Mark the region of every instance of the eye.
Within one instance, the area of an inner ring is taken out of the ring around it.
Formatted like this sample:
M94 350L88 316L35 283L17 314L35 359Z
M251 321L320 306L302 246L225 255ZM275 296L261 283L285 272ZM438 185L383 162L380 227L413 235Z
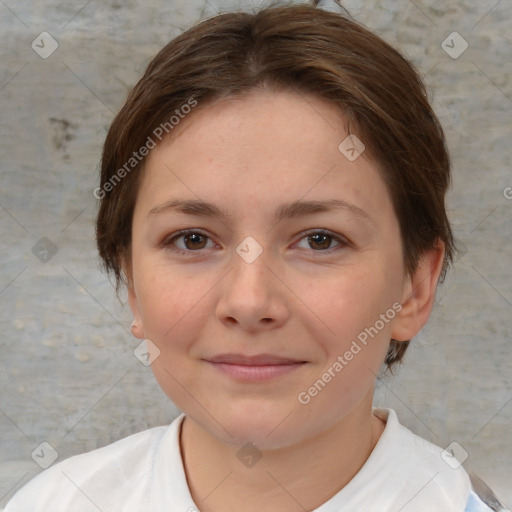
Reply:
M309 247L301 247L307 249L312 249L316 252L330 251L337 250L349 245L347 240L342 237L333 234L324 230L315 230L308 233L301 239L301 243L304 239ZM333 241L338 245L332 246ZM300 243L298 245L300 248Z
M173 251L180 253L186 253L199 252L204 249L212 249L215 245L208 235L200 231L191 229L182 230L168 238L164 241L163 246ZM313 249L314 252L329 252L341 249L349 245L349 242L343 237L336 235L325 230L312 230L304 235L296 246L305 249ZM308 245L304 246L304 241Z
M177 252L195 252L207 248L211 248L215 245L207 235L199 231L191 230L182 230L170 238L166 239L163 245L168 248ZM212 244L208 247L208 241L209 239Z

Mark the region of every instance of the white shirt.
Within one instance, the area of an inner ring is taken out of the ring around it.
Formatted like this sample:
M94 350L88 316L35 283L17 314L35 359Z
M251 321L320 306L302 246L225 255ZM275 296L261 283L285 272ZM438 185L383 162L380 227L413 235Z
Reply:
M187 483L179 443L180 427L185 414L181 414L169 426L157 427L130 436L107 446L66 459L38 475L18 492L6 506L5 512L196 512L201 507L193 502ZM441 456L442 449L417 436L399 423L395 412L390 409L374 409L374 413L386 422L385 428L373 451L361 469L345 487L313 512L464 512L472 491L469 478L462 466L453 469Z

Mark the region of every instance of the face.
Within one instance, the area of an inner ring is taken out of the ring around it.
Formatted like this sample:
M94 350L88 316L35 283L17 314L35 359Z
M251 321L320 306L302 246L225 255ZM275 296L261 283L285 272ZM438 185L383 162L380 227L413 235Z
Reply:
M161 352L151 366L160 385L171 400L195 422L219 440L233 444L252 442L263 448L276 448L305 440L357 414L363 406L368 410L375 380L400 319L396 311L406 288L399 226L386 186L366 152L351 162L337 147L347 136L343 116L328 103L315 97L288 92L260 91L207 106L182 121L175 138L158 146L148 155L133 217L130 305L137 323L136 336L150 340Z

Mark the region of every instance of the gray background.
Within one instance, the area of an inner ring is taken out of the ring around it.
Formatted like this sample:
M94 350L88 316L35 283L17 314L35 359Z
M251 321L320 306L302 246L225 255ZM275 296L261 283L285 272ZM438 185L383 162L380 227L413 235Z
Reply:
M93 221L97 205L92 192L97 185L98 161L107 127L152 56L171 38L203 17L238 6L240 2L188 0L106 1L0 0L0 146L1 160L0 225L1 243L0 299L1 303L0 418L0 505L40 469L30 454L44 440L57 450L60 459L101 446L138 431L170 422L178 413L159 388L152 375L132 354L139 341L131 336L129 306L121 306L107 277L98 270ZM351 0L344 3L351 14L411 58L425 78L435 108L447 132L454 168L454 185L449 197L450 217L463 251L438 294L438 303L428 326L419 334L397 376L382 381L374 403L395 408L402 422L420 435L443 447L456 440L469 454L464 467L475 470L508 504L512 503L511 471L512 467L512 391L510 333L512 302L511 251L512 201L503 194L512 184L511 163L512 89L512 1ZM47 60L40 57L30 45L45 30L59 42L59 47ZM455 60L440 45L455 30L469 43L469 48ZM46 262L35 256L39 247L52 248L42 237L48 238L58 251Z

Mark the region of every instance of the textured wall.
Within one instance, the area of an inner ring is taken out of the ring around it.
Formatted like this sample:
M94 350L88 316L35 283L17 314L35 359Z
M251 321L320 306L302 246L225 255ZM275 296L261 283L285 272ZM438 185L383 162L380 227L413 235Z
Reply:
M40 469L30 454L46 440L62 458L104 445L134 432L170 421L178 412L159 389L151 373L131 353L139 341L131 337L129 307L121 307L106 276L99 271L94 241L95 187L101 146L109 123L152 56L173 36L218 9L238 8L239 2L187 0L110 1L0 0L0 142L1 162L0 221L1 249L0 292L2 333L0 371L0 505ZM463 251L442 289L431 321L415 341L399 374L380 383L375 404L395 407L406 426L443 447L456 440L470 455L464 464L490 483L504 500L512 504L510 473L512 466L512 393L510 323L512 307L511 241L512 219L511 127L512 123L512 0L460 0L453 2L421 0L345 1L350 13L398 48L416 64L428 84L436 110L446 130L454 164L454 186L449 197L450 216ZM52 451L46 447L36 449L34 459L50 463ZM41 33L47 31L59 46L50 56L53 40Z

